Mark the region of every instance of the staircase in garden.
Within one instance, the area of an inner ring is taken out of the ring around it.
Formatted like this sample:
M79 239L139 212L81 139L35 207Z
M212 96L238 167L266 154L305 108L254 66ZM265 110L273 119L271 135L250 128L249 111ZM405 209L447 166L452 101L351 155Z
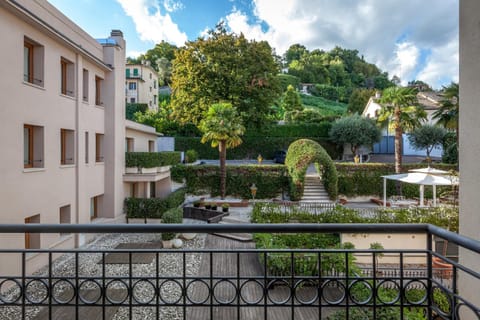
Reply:
M332 203L324 187L323 183L317 173L313 173L307 174L305 178L304 191L303 197L301 198L301 202L329 203Z

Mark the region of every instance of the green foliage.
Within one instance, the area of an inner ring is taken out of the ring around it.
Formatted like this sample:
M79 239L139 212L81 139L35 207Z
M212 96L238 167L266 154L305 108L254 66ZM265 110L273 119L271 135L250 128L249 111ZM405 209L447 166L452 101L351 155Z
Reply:
M185 189L182 188L177 190L169 195L164 199L154 198L126 198L124 201L124 211L126 214L127 218L145 218L162 219L165 212L170 209L180 206L184 202L185 196Z
M333 118L341 116L346 113L347 105L343 103L327 100L321 97L315 97L315 96L300 94L302 102L306 108L313 109L318 111L325 117L331 117Z
M393 164L379 163L365 163L361 164L345 163L336 163L338 175L338 193L347 196L378 196L383 194L383 180L382 176L392 174L396 171ZM418 185L402 183L402 195L408 198L419 197L419 189ZM395 181L387 180L387 196L396 195ZM433 167L447 171L456 169L455 165L439 164L435 164ZM425 166L421 164L405 164L402 169L406 172L411 169L417 169ZM444 186L437 186L437 192L440 193L450 189L450 187ZM432 197L432 189L428 187L425 190L425 197Z
M291 137L320 137L327 138L332 124L328 121L322 121L315 123L292 123L281 125L272 125L263 127L258 130L251 128L247 130L245 136L250 136L258 138L265 137L265 136L272 137L280 137L284 138Z
M458 151L457 144L455 143L448 145L445 149L445 145L444 147L442 157L442 162L450 164L457 164L458 162Z
M227 187L226 192L227 195L238 196L245 199L251 199L251 194L250 187L254 182L257 187L256 199L262 199L273 198L277 196L288 189L288 180L285 166L277 165L268 166L266 165L243 165L241 166L227 166L227 172L226 183ZM171 168L171 176L174 181L180 181L185 178L187 192L192 193L198 193L207 192L214 196L220 195L219 185L220 177L220 171L218 166L205 165L193 166L178 165Z
M352 153L357 155L357 151L360 146L370 146L379 141L381 137L380 129L376 126L373 120L357 115L352 115L354 116L345 117L335 121L329 133L331 140L342 146L346 144L350 144Z
M259 126L265 123L271 107L278 98L281 92L277 76L279 69L277 64L273 57L272 50L267 41L249 41L241 34L228 33L222 24L218 24L216 30L211 30L208 37L187 42L185 46L177 51L173 64L172 81L172 101L171 105L175 119L181 123L191 122L198 124L210 106L215 103L228 102L237 109L243 119L243 123L254 126Z
M280 150L287 149L291 143L299 139L299 137L270 137L266 136L262 137L254 136L245 136L242 138L243 142L240 146L230 150L227 154L227 159L255 159L260 153L266 159L272 159L275 151ZM208 145L202 144L199 137L175 137L175 150L182 151L190 149L195 149L199 155L199 159L218 159L218 150L212 148ZM310 137L307 136L306 138L313 140L320 144L328 153L333 158L339 158L341 152L336 145L326 138Z
M348 100L347 96L348 94L348 90L344 87L339 87L326 84L316 84L310 91L313 95L321 97L325 99L335 101L339 101L344 103L349 101Z
M172 208L167 211L163 214L162 221L162 223L169 224L181 224L183 221L183 209L181 208L175 207L177 208ZM167 240L165 241L171 240L175 238L176 234L172 232L165 232L163 233L162 234L162 240Z
M292 85L289 85L286 91L283 96L282 105L286 112L287 111L292 111L296 110L300 111L304 109L303 108L300 97L299 93L296 90Z
M149 168L173 165L180 163L181 156L179 152L173 151L175 152L125 152L125 163L126 167L130 167Z
M315 141L307 139L301 139L294 142L289 146L285 162L291 179L290 190L290 195L292 200L297 200L301 198L303 190L305 174L308 166L310 163L314 163L318 164L317 170L320 169L319 173L322 179L325 188L331 199L336 199L337 195L337 172L334 163L324 148Z
M434 119L436 119L437 123L450 130L455 130L458 136L459 107L459 83L452 83L448 86L443 88L444 98L441 102L441 106L433 115Z
M185 162L188 163L192 163L196 161L197 161L198 157L198 153L194 149L190 149L185 152Z
M126 103L126 110L125 108L126 114L126 119L129 120L136 121L135 116L134 116L136 112L145 113L148 109L148 105L145 103Z
M348 104L348 108L347 110L349 114L362 114L362 113L366 106L369 99L375 94L375 90L373 89L354 89L349 99Z
M317 123L322 121L325 119L321 112L317 110L307 109L305 109L301 111L296 110L287 112L285 112L284 119L286 122L291 123Z
M426 150L427 158L428 159L430 158L430 154L434 147L442 146L446 132L443 128L433 125L425 124L415 129L410 133L408 135L408 139L412 146L416 150Z
M300 80L298 77L286 74L278 74L277 77L279 81L281 88L281 89L283 92L287 90L288 86L292 86L297 89L300 84Z

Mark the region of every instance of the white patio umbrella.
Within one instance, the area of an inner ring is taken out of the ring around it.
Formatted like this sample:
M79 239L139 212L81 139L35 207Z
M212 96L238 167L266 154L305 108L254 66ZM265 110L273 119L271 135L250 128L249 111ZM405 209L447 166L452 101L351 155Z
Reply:
M450 173L447 171L438 169L429 167L426 168L412 169L408 171L410 172L414 172L430 174L437 175L444 175Z
M423 206L424 200L424 186L429 185L433 186L433 205L436 206L436 185L454 185L458 184L458 177L451 175L436 175L427 173L419 172L410 172L410 173L390 175L383 176L384 180L383 197L383 202L384 208L386 205L386 179L393 180L420 185L420 205Z

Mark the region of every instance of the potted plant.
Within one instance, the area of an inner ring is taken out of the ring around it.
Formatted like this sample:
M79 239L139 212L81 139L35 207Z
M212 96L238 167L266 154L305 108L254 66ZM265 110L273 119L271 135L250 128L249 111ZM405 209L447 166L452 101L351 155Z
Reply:
M229 205L228 203L224 203L223 205L222 203L222 212L228 212L229 210Z
M211 203L210 202L206 202L205 205L205 209L210 210L211 208Z
M181 208L174 208L169 210L168 210L164 213L162 218L162 222L166 224L175 224L182 223L183 219L183 212ZM172 232L165 232L163 233L162 234L162 242L163 248L172 248L172 240L176 238L176 233Z
M199 200L197 200L193 202L193 206L196 208L199 208L201 204L201 201Z
M216 203L212 203L211 206L211 210L217 210L217 204Z

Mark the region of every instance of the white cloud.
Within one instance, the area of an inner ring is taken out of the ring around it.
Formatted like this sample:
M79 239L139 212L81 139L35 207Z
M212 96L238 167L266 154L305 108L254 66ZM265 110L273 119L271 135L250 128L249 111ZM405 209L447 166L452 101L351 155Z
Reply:
M135 24L137 33L138 33L142 41L151 41L155 43L159 43L163 40L174 44L181 47L187 39L186 33L180 31L178 25L174 23L168 13L164 14L163 15L156 0L117 0L121 5L126 14L132 18Z
M267 40L281 55L291 44L300 43L311 49L319 48L327 51L337 45L350 49L357 49L368 61L376 64L392 76L396 74L405 82L412 80L416 77L418 72L424 77L433 72L433 67L446 65L444 59L458 55L458 41L453 43L451 39L458 39L458 0L426 0L422 1L412 0L396 1L374 0L290 0L286 1L270 0L253 0L253 16L249 20L246 14L235 9L225 18L230 29L236 33L243 32L247 38ZM458 79L458 60L451 59L451 67L437 71L436 79ZM420 59L420 52L431 52L424 65L426 59ZM261 30L261 22L268 27L266 31ZM428 79L434 79L431 74Z
M128 57L136 58L145 53L146 52L136 51L135 51L131 50L133 51L128 51L126 54L127 58Z
M389 69L391 70L391 76L395 75L401 79L402 85L406 85L408 82L408 80L414 79L420 53L419 49L412 43L408 42L404 42L396 44L395 56L393 60Z
M180 10L184 8L184 6L182 2L173 0L164 0L163 3L163 5L166 11L170 12L174 12Z

